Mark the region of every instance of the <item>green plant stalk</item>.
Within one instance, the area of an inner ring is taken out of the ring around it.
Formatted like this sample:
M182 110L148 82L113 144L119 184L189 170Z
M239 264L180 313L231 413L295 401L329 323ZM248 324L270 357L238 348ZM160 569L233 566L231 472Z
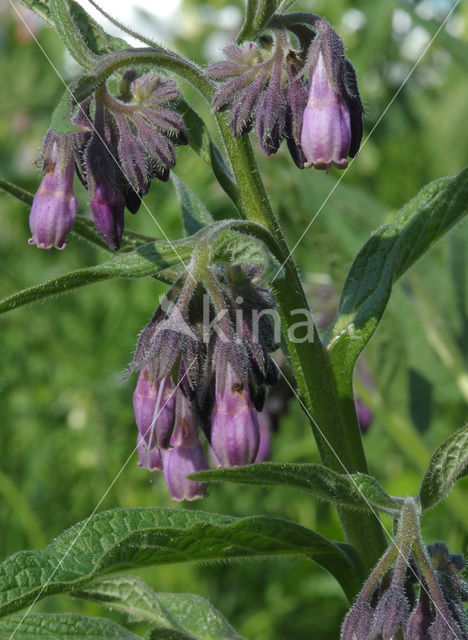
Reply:
M240 211L244 218L265 225L275 237L283 255L285 277L275 281L277 303L296 376L299 392L309 417L323 463L342 474L345 469L350 473L368 471L354 405L352 390L344 397L339 397L336 381L325 349L314 325L314 340L299 343L291 339L288 329L298 321L293 312L298 309L309 310L297 269L277 219L271 207L263 182L261 178L250 142L246 136L239 139L234 138L225 115L217 114L218 123L240 191ZM377 516L358 514L347 509L339 509L340 515L346 539L357 548L366 572L370 570L376 563L386 546L382 528Z

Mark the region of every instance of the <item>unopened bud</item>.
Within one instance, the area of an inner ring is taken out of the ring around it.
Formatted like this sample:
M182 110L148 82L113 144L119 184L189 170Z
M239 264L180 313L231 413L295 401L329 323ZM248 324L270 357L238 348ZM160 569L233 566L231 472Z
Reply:
M93 214L95 225L100 234L111 249L116 250L120 248L124 227L124 217L125 199L121 191L116 188L114 190L108 182L101 182L95 186L90 204Z
M67 234L72 230L75 220L77 209L77 202L73 192L74 161L71 151L71 139L67 136L54 136L50 132L45 143L45 147L49 147L50 153L45 159L46 163L46 170L38 190L35 194L30 214L29 222L32 235L28 243L34 244L39 248L48 249L52 247L63 249L66 245Z
M151 449L156 446L163 448L168 448L174 424L175 397L172 385L169 377L159 381L151 381L148 368L144 367L140 373L133 397L133 403L136 422L140 433L145 442Z

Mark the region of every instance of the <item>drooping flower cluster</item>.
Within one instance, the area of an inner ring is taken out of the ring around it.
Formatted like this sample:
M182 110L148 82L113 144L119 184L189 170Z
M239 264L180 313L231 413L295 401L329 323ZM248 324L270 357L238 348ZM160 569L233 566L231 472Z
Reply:
M224 51L227 59L213 64L208 69L208 75L222 82L215 94L212 105L214 112L229 108L234 136L239 138L254 127L259 143L268 155L276 152L284 137L295 163L301 168L329 169L332 165L341 169L347 166L349 157L354 157L358 152L363 132L362 123L363 109L357 86L356 75L352 64L345 57L343 43L338 35L324 19L316 19L313 31L307 28L304 32L311 34L301 44L302 50L294 50L286 30L282 28L273 28L273 37L261 37L258 43L249 42L242 45L230 45ZM287 23L290 29L301 26Z
M252 463L266 452L260 451L261 437L259 414L264 405L266 386L276 384L277 370L269 354L278 346L273 319L274 299L270 291L258 285L261 269L247 265L223 266L211 267L207 284L192 281L186 273L171 289L158 308L150 323L141 333L130 371L141 370L134 396L134 409L139 432L137 444L141 466L153 470L162 470L173 499L197 499L205 494L205 485L186 478L187 474L208 468L207 459L199 439L198 428L204 433L210 448L208 457L219 466L234 466ZM268 442L268 433L264 433L263 450Z
M75 168L81 181L88 190L96 227L110 248L116 250L120 247L124 226L124 209L136 214L141 204L141 197L147 193L153 178L168 180L170 170L175 164L175 144L186 144L183 119L168 106L180 95L172 79L162 77L156 73L149 73L139 76L133 72L128 78L126 93L120 99L111 95L105 87L98 89L91 97L80 104L73 121L79 129L76 133L57 135L49 130L44 143L42 155L45 173L31 209L30 224L32 235L30 242L41 248L64 248L67 234L72 229L76 213L76 200L73 194L73 176Z
M387 550L366 582L345 619L342 630L342 640L392 640L398 636L406 640L468 640L467 621L462 601L468 600L468 586L459 574L465 564L462 555L450 555L444 543L436 543L426 548L422 542L419 530L419 517L416 503L409 497L402 508L398 531L393 544Z

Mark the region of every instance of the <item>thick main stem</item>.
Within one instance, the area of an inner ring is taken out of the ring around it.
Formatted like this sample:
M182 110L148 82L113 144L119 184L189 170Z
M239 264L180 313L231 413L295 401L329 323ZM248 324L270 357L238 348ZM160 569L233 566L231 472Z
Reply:
M270 205L249 140L246 136L238 140L234 139L226 121L221 115L218 120L240 191L241 213L245 218L266 226L275 236L283 254L285 277L275 280L277 303L296 376L300 395L308 413L322 460L329 467L341 473L367 472L367 466L358 425L351 390L351 397L340 398L327 353L314 326L314 341L296 342L288 330L297 320L294 315L295 310L309 310L297 269L277 219ZM367 571L374 566L385 548L385 539L378 517L372 514L365 515L340 508L340 515L346 539L356 547Z

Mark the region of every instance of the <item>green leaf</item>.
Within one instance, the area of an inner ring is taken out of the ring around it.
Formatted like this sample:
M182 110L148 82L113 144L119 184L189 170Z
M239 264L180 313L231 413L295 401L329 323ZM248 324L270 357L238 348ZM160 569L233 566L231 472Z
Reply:
M101 55L129 47L128 43L119 38L108 35L98 23L94 21L81 5L73 0L58 0L65 5L74 23L77 27L87 47L96 55ZM23 4L32 10L50 25L55 28L55 26L49 0L21 0Z
M22 615L9 616L0 620L0 640L9 640L12 636L17 640L103 640L107 638L114 640L139 640L139 637L113 621L102 618L92 618L80 615L68 613L54 614L44 614L28 613L24 620Z
M190 259L195 241L193 237L172 242L159 240L141 246L134 250L119 254L107 261L94 267L83 268L57 277L44 283L20 291L0 301L0 314L11 310L23 305L100 281L118 278L133 278L149 276L159 276L165 269ZM167 280L163 276L163 281Z
M247 558L262 558L270 556L307 554L333 574L341 576L344 590L352 597L359 588L353 565L342 547L331 542L316 533L297 524L282 519L259 516L236 518L201 512L155 508L120 509L104 512L74 526L58 537L45 550L17 552L0 565L0 615L5 615L50 594L79 589L100 574L153 565L197 561L208 561Z
M468 213L468 167L454 177L441 179L426 185L414 199L402 208L394 222L380 228L363 247L354 261L346 280L342 293L338 311L334 324L329 334L329 349L331 360L338 375L350 378L356 360L375 330L384 312L394 283L446 233Z
M259 463L246 466L205 471L193 475L194 478L214 482L229 482L248 485L273 486L286 486L312 493L317 497L341 506L373 512L379 510L394 514L398 513L401 506L401 500L390 496L385 491L373 477L361 473L349 475L340 474L320 464L314 463Z
M194 234L215 221L203 203L193 191L176 175L172 171L171 176L180 206L182 214L183 226L187 236Z
M77 104L73 97L71 90L67 87L59 102L52 113L50 126L56 135L75 133L83 130L83 127L77 126L72 122L72 113Z
M14 196L14 197L30 207L32 204L34 196L33 194L21 188L14 184L0 178L0 188L6 192Z
M88 241L92 244L113 254L114 253L107 245L91 220L78 214L72 233ZM121 251L128 251L149 243L154 241L154 238L129 230L124 232L122 239ZM12 195L29 207L32 205L34 195L14 184L0 178L0 188Z
M49 0L49 6L53 22L60 38L77 62L86 68L92 68L95 63L95 56L89 48L78 27L73 20L69 5L61 0Z
M105 577L94 581L86 587L73 595L100 603L127 614L133 619L148 621L161 627L178 630L197 640L243 640L221 614L205 599L199 596L190 594L178 594L156 593L139 578L129 575L120 575L113 577ZM159 637L157 634L150 637ZM153 634L160 631L156 629Z
M232 231L226 231L220 237L213 249L213 260L235 263L241 263L256 264L260 265L266 269L270 261L270 257L263 243L255 238L246 234L243 234Z
M252 40L260 34L267 26L271 18L280 4L280 0L247 0L245 18L240 32L237 38L238 43L248 40Z
M419 495L423 511L434 506L446 496L456 481L468 473L468 425L457 431L442 443L433 454L421 484Z

